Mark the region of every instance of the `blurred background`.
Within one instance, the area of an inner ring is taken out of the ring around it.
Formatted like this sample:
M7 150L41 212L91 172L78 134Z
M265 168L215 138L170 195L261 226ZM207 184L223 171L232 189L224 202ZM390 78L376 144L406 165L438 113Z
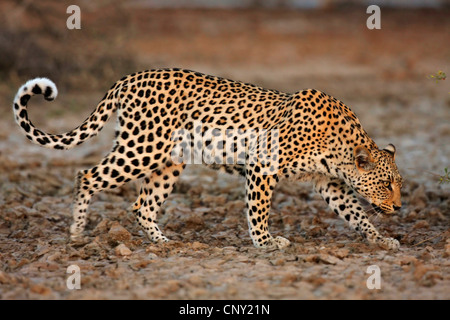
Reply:
M445 74L450 74L450 0L136 0L132 1L0 0L0 284L0 298L100 298L289 298L448 298L450 242L448 230L450 214L449 182L444 170L450 165L450 81ZM44 149L27 141L14 122L11 106L18 87L33 77L50 77L59 87L59 97L50 104L38 96L29 102L29 117L38 128L53 133L61 133L78 126L91 112L113 83L127 74L137 71L165 67L180 67L288 92L314 87L346 103L357 115L368 133L381 148L392 142L398 150L396 161L405 180L402 211L387 221L373 218L380 231L400 240L404 251L393 257L368 246L327 208L325 203L312 194L310 184L281 183L274 196L271 229L274 234L289 237L294 244L295 257L287 259L285 253L246 253L251 245L244 216L244 184L236 177L222 175L202 167L192 166L184 172L177 187L160 214L160 224L170 238L184 243L162 248L150 244L137 226L129 209L136 196L138 184L129 184L119 189L100 194L90 208L90 243L83 247L75 248L67 244L68 227L72 220L70 210L74 177L77 171L95 165L112 147L114 120L97 137L72 150L65 152ZM126 244L133 252L127 267L108 238L112 220L134 234ZM60 280L68 261L85 266L84 290L69 293ZM384 291L376 292L362 289L361 266L382 263ZM381 8L381 29L368 30L366 9L373 3ZM66 23L71 14L66 10L73 3L81 9L81 29L68 30ZM245 253L224 254L226 262L215 260L224 246L234 246ZM211 265L203 270L197 258ZM257 272L262 265L272 276ZM251 274L244 270L248 264L255 268ZM194 269L197 278L187 282ZM323 268L323 264L334 264L340 262L332 268ZM174 258L153 260L157 256Z

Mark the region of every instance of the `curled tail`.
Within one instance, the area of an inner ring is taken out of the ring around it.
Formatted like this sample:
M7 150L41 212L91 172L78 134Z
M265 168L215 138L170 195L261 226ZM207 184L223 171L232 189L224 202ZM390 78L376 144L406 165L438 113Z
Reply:
M36 78L25 83L18 91L14 100L13 109L16 121L27 138L34 143L50 149L70 149L96 135L102 129L113 113L117 110L118 102L117 96L119 84L118 83L110 89L102 100L88 118L78 127L64 134L52 134L46 133L36 128L28 118L27 107L27 103L33 95L42 94L46 100L51 101L55 99L58 92L55 84L50 80L46 78Z

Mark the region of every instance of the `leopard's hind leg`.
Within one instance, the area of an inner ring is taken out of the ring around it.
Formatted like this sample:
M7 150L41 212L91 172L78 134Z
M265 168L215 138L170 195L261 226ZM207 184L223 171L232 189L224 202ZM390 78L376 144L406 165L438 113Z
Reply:
M158 212L161 206L173 190L173 188L185 166L184 164L180 164L176 165L169 162L161 169L156 170L145 178L142 184L140 194L133 207L133 211L139 224L145 231L152 242L167 242L169 239L165 237L159 228L156 222Z
M79 171L76 178L75 189L75 193L72 210L74 221L70 228L71 240L77 240L84 230L87 220L87 210L92 197L97 193L104 190L117 188L127 182L142 178L147 175L150 170L146 168L129 165L129 159L124 160L123 155L117 151L117 147L109 154L97 165L90 169Z

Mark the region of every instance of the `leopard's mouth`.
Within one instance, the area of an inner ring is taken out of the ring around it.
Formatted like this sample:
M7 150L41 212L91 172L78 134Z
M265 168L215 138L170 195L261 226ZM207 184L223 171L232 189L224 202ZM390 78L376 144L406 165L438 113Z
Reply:
M358 197L360 202L363 206L366 211L384 215L385 216L389 216L393 214L394 212L391 208L387 208L385 209L381 206L379 206L369 200L366 199L360 196L361 197Z
M390 208L384 208L373 203L371 203L372 209L377 213L378 213L389 216L393 214L395 211Z

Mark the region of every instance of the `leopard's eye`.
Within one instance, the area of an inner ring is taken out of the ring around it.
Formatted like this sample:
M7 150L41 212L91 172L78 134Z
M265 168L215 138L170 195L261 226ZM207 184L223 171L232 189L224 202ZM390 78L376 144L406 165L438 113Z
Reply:
M391 182L389 181L383 181L383 184L386 188L390 189L391 185Z

